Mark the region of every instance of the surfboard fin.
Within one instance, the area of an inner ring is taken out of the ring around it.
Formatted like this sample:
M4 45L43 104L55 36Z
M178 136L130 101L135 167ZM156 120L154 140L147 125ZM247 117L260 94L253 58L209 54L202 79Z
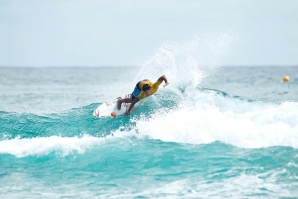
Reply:
M114 119L115 118L117 117L117 114L114 112L112 112L111 115Z

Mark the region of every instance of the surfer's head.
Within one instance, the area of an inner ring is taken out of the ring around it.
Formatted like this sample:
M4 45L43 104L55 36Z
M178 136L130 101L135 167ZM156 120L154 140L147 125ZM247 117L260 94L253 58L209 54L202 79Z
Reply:
M150 86L149 84L145 84L142 89L144 93L148 96L151 95L151 91Z
M144 92L150 90L150 85L149 84L145 84L142 89Z

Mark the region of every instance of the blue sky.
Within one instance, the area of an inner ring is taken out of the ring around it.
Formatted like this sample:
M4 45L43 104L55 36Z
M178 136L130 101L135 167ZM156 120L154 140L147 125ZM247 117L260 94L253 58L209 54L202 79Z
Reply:
M223 33L229 34L235 39L221 64L231 66L286 65L298 65L298 1L294 0L281 1L271 0L244 0L240 1L234 0L216 0L212 1L188 0L174 0L170 1L160 0L111 0L107 1L95 0L86 0L82 1L74 0L28 0L24 1L14 0L0 0L0 66L140 66L153 56L164 43L169 41L182 43L196 37L204 39L212 39Z

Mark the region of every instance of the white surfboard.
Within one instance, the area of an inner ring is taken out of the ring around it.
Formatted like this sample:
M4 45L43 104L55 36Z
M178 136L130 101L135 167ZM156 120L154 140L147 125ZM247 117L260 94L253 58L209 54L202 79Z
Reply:
M108 101L100 105L93 113L94 116L100 118L112 118L123 117L126 110L130 107L130 103L122 103L121 108L119 111L117 107L117 102L119 99L130 98L131 94L128 94L123 97L123 98L121 97Z

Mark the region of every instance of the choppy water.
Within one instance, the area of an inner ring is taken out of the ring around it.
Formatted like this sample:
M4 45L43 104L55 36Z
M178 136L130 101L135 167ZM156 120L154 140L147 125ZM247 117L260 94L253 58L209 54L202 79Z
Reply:
M208 68L178 53L162 49L159 53L140 68L4 68L0 69L0 198L7 198L298 198L298 67L245 67L221 68L215 65ZM100 104L112 98L131 92L137 80L144 78L156 79L163 74L167 75L170 83L166 88L161 87L155 96L148 98L128 118L99 119L92 116L94 109ZM288 83L281 83L283 75L288 75L292 80ZM173 63L167 65L169 58Z

